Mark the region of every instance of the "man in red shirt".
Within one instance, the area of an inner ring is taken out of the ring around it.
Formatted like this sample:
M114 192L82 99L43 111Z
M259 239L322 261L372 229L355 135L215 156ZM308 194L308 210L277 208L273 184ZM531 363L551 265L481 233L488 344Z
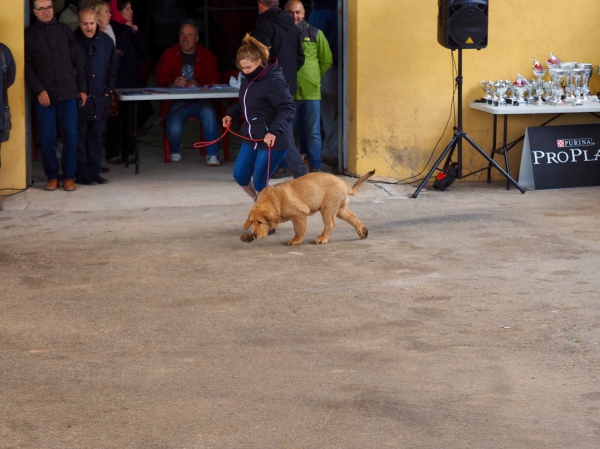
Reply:
M158 87L170 87L183 88L198 87L219 82L220 77L215 56L208 50L198 44L199 39L197 25L191 20L187 20L180 26L179 43L166 50L161 57L156 70L156 82ZM177 162L181 160L181 138L185 124L192 117L199 119L202 125L206 142L216 140L218 136L217 118L215 109L211 100L178 100L171 103L165 102L161 105L161 112L165 113L168 109L165 130L171 150L170 157L172 162ZM220 163L218 159L218 145L214 144L206 147L206 161L209 166L218 166Z

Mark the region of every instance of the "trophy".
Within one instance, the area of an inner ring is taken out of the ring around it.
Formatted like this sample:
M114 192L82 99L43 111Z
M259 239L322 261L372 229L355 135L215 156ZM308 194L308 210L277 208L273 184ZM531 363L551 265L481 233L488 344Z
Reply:
M589 63L580 63L576 66L584 70L584 72L581 89L583 98L582 101L585 102L593 101L593 97L590 96L589 81L591 77L593 70L593 65Z
M553 95L553 90L554 84L550 81L545 81L547 82L543 82L543 89L545 93L545 97L544 100L545 104L550 104L552 103Z
M510 85L509 82L504 81L500 80L493 84L494 90L496 93L495 105L503 107L508 105L505 99L505 94Z
M550 103L555 106L564 106L565 103L563 102L562 97L563 90L562 87L562 79L565 74L565 70L560 68L549 68L553 86L552 93L553 91L553 98Z
M536 89L537 81L532 79L530 83L528 84L527 89L527 103L533 105L536 103Z
M582 91L580 87L580 81L584 75L585 69L581 68L574 68L572 71L572 76L575 81L573 85L574 87L573 93L574 95L574 99L573 106L582 106L583 104Z
M543 96L545 90L544 87L544 81L540 79L538 79L535 85L535 103L533 103L537 106L541 106L545 104L544 100L542 98L542 94Z
M483 102L489 104L493 104L493 98L491 86L493 84L491 81L485 82L487 81L481 81L480 85L485 92L486 96L480 100Z
M518 106L526 106L528 103L523 94L529 89L529 83L524 77L519 74L517 80L512 84L513 92L513 98L516 92L518 94L517 98L513 99L513 105Z
M574 93L575 87L573 83L573 71L576 67L577 63L573 62L567 62L565 63L560 63L560 68L565 69L565 93L566 93L564 101L566 103L573 103L576 101Z
M538 79L538 86L541 82L542 84L542 78L546 75L546 71L540 63L534 58L533 59L533 66L532 66L534 74Z

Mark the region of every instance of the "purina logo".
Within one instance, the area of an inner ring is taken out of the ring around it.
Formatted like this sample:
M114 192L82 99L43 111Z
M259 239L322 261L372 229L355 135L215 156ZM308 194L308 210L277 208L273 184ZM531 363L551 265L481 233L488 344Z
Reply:
M592 138L582 138L578 139L569 139L557 140L557 147L560 148L578 147L583 146L594 146L595 144Z

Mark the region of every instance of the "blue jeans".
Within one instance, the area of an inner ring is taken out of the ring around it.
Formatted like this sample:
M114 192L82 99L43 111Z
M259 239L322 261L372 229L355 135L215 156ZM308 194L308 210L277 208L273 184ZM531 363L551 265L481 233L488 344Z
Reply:
M86 121L80 120L78 123L78 143L76 176L78 180L84 180L88 178L94 178L100 175L102 150L102 134L106 120L94 120Z
M216 112L211 100L176 100L171 104L166 121L166 127L165 131L170 145L171 153L180 153L181 147L181 137L186 123L192 117L200 120L203 128L205 141L212 141L218 139L218 129ZM206 147L206 156L218 156L218 144L214 144Z
M246 186L253 180L254 187L257 192L261 191L266 187L267 175L267 167L270 166L269 180L277 167L285 157L287 150L277 150L273 151L263 150L254 150L252 146L244 142L241 147L234 166L233 175L236 182L241 186ZM270 154L270 164L269 161L269 152Z
M72 99L53 104L47 107L41 105L37 102L35 103L36 123L38 140L41 150L42 162L45 174L48 179L73 179L77 165L77 103L76 99ZM55 146L57 138L57 122L63 141L63 147L61 157L61 164L62 174L59 176L59 165L56 155Z
M316 169L320 168L322 163L321 158L321 152L322 148L321 139L321 113L320 100L295 100L296 114L293 123L294 129L298 135L301 149L307 153L311 169Z

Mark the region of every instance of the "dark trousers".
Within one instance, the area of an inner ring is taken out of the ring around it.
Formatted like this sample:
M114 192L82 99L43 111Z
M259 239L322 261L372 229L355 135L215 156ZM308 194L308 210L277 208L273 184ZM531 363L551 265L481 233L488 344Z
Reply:
M106 159L108 160L119 155L124 159L133 153L134 145L130 123L130 112L134 102L119 102L118 111L118 116L108 116L105 138Z
M35 103L36 123L38 141L41 147L42 163L46 177L50 179L73 179L77 163L77 117L78 113L76 98L52 104L47 107L41 105L37 102ZM63 141L60 168L56 154L55 146L57 138L57 121ZM62 174L58 172L62 169Z
M102 142L102 132L105 124L105 120L94 120L86 121L78 120L78 126L77 163L76 178L79 179L93 178L99 176L101 168Z
M303 161L299 152L295 145L288 149L284 161L286 166L291 170L293 178L297 178L309 173L306 165Z

